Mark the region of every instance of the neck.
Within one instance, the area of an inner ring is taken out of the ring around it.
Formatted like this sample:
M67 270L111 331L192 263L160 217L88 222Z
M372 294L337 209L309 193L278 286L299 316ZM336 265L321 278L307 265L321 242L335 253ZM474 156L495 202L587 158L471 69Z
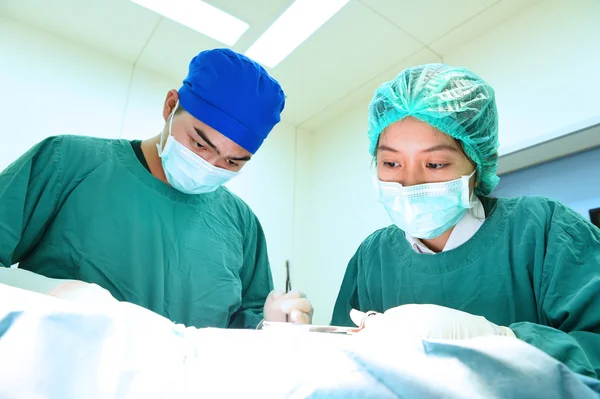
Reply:
M431 239L421 239L422 243L433 252L438 253L442 252L449 239L449 238L454 228L454 227L448 230L438 237Z
M160 144L160 134L152 138L142 141L141 147L143 154L150 169L151 174L158 179L168 184L168 182L163 169L161 160L158 154L157 144Z

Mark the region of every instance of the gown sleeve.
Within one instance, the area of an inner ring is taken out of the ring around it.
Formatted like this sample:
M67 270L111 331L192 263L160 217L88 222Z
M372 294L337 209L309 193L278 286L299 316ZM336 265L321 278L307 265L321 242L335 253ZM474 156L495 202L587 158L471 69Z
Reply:
M361 247L350 261L347 267L343 280L334 308L331 323L331 325L340 326L355 327L355 326L350 317L350 310L354 309L364 311L371 309L361 309L358 292L358 275Z
M60 147L62 137L48 138L35 146L0 173L0 267L8 267L19 262L32 251L43 236L46 229L55 216L63 199L62 162Z
M255 215L251 214L249 217L249 225L246 231L244 250L244 259L240 275L242 284L242 302L240 308L232 315L228 328L244 328L249 329L256 328L263 318L263 310L266 299L268 295L273 289L273 282L269 263L265 236L261 226Z
M573 211L557 203L551 217L549 230L547 234L546 251L542 267L541 288L538 303L541 313L541 320L546 319L544 325L527 322L514 323L510 327L519 339L539 348L568 366L575 372L596 378L600 377L600 230Z

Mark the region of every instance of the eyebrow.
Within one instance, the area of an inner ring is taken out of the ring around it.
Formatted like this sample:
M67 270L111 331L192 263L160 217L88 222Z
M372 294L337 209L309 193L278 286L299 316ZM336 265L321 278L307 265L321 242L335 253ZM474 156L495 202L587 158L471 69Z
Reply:
M242 157L228 157L229 160L238 161L249 161L251 158L251 156L244 156Z
M440 144L421 151L423 153L427 153L439 151L446 150L454 152L458 152L460 153L459 149L451 145L447 144Z
M445 150L448 150L454 152L460 152L458 149L448 144L441 144L426 149L421 151L421 153L427 153ZM386 145L381 145L376 149L379 151L388 151L397 153L401 151L394 148L390 147Z
M399 152L399 151L391 147L384 145L379 145L377 149L379 151L386 151L395 152L395 153Z
M194 129L196 132L207 144L209 146L217 152L217 154L221 155L219 150L207 137L199 128L195 127L194 128Z
M200 128L194 127L194 129L199 136L205 141L207 145L211 147L218 155L222 155L221 154L219 150L208 138ZM241 157L228 157L227 159L235 161L249 161L251 158L251 156L243 156Z

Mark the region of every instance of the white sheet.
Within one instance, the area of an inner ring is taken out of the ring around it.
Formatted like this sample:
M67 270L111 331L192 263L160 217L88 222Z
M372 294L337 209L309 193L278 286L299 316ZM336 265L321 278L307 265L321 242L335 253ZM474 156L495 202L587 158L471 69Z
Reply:
M456 342L396 342L392 339L374 340L361 335L343 336L316 333L183 328L147 310L126 303L94 306L73 303L10 287L0 286L0 398L56 398L65 399L124 398L165 399L254 397L269 398L487 398L599 398L600 394L592 389L595 382L578 377L561 364L538 350L516 339L499 337Z

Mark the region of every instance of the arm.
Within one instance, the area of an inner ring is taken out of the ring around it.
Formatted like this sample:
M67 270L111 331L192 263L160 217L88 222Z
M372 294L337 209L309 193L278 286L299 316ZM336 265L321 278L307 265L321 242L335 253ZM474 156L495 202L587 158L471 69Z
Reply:
M355 325L350 317L350 311L353 309L365 311L370 309L361 309L358 296L358 285L357 278L358 274L359 252L357 252L350 261L347 267L343 281L334 307L331 325L354 327Z
M64 282L73 281L69 280L51 279L28 271L9 267L28 256L42 238L46 229L54 218L64 198L64 188L61 171L62 161L60 147L62 137L47 139L35 146L0 173L0 282L6 284L36 292L48 294Z
M0 175L0 266L9 267L13 264L18 263L32 251L43 236L46 229L55 216L60 205L63 184L61 170L61 155L60 148L61 138L50 138L36 145L7 168Z
M600 231L577 214L558 203L551 219L542 274L542 289L538 301L543 315L548 320L543 325L526 322L516 323L510 326L518 338L535 346L569 366L575 372L596 378L600 377Z
M0 266L9 267L24 258L34 248L41 238L46 228L57 212L62 184L61 177L60 163L59 138L48 139L34 147L3 171L0 175Z
M240 274L242 285L242 303L240 309L234 313L229 324L228 328L255 328L263 318L263 309L267 297L273 288L273 284L267 252L266 242L264 234L259 222L253 214L252 216L252 222L246 233L246 244L244 248L244 260Z

